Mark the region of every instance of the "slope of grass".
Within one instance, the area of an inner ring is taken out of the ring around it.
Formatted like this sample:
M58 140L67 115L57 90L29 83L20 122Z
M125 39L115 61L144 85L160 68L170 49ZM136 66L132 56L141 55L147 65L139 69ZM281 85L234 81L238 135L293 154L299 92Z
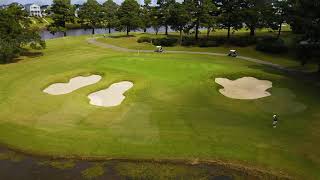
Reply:
M47 47L43 56L24 59L16 64L0 65L0 142L21 150L39 154L45 154L68 157L74 156L124 158L135 159L182 159L219 160L267 169L276 173L285 172L297 177L320 178L320 157L318 140L320 136L319 88L297 81L263 66L243 61L235 61L231 58L200 55L137 53L116 52L88 44L84 36L61 38L47 41ZM276 91L277 98L267 98L250 101L228 99L218 92L219 86L213 82L215 77L227 77L233 79L244 76L251 76L272 81L274 87L269 92ZM126 99L119 107L103 108L89 105L87 95L121 80L131 80L135 86L126 93ZM51 96L41 91L51 83L64 81L70 77L98 73L103 75L103 79L98 83L78 90L67 95ZM271 125L273 113L278 113L280 117L279 126L274 130ZM273 108L272 104L280 104L282 108ZM294 107L298 110L286 112Z

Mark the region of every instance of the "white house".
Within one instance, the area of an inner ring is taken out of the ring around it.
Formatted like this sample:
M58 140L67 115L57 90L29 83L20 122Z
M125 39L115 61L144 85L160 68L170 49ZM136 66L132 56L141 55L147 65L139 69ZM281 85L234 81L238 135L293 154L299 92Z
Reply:
M30 16L35 16L42 17L41 9L39 5L35 4L27 4L24 6L26 11L28 12Z

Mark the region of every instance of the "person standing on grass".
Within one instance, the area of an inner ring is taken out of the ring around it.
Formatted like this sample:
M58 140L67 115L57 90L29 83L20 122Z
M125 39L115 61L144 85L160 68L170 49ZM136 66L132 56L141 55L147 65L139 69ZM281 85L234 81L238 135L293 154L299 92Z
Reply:
M278 121L278 117L275 113L273 116L273 128L276 128L277 126Z

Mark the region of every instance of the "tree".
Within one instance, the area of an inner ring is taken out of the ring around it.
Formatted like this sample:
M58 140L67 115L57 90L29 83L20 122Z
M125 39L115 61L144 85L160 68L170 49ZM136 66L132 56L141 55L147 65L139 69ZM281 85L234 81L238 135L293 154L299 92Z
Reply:
M247 27L250 31L250 36L254 36L257 28L261 28L264 27L264 19L263 12L265 9L265 8L267 5L265 0L244 0L243 3L243 8L241 11L243 19L243 21L246 25Z
M108 29L109 35L111 32L111 28L116 27L117 23L117 11L119 7L113 0L108 0L103 3L102 11L104 16L104 22L106 22L106 26Z
M230 32L232 27L235 30L241 29L242 28L241 9L241 4L242 6L241 0L216 0L216 5L218 8L219 12L218 23L221 28L226 29L227 29L228 33L227 34L228 40L230 37Z
M53 4L51 10L53 14L52 17L53 22L49 27L49 31L53 33L60 32L64 32L64 36L66 36L66 23L74 23L75 13L73 6L71 4L70 0L53 0Z
M194 27L195 29L195 39L198 40L199 29L201 25L203 25L212 26L213 20L212 16L215 9L216 8L212 0L185 0L184 2L186 5L186 7L191 16L191 27Z
M81 23L87 25L87 26L92 28L92 34L95 34L95 29L99 24L100 26L103 19L102 7L101 6L96 0L87 0L87 2L83 4L78 13L79 18L81 19Z
M151 7L150 17L150 21L151 27L155 30L155 34L157 35L161 26L161 22L159 10L159 7L155 6L153 7Z
M130 31L138 28L141 24L141 20L139 16L140 12L140 7L138 3L134 0L125 0L121 5L117 13L117 14L119 21L120 24L119 25L120 29L125 29L127 33L127 37L128 36Z
M151 5L151 0L144 0L144 5L143 5L141 10L142 24L141 23L143 31L146 32L147 28L149 28L151 25L151 18L150 20L151 12L151 8L150 3Z
M34 49L41 49L45 48L45 42L41 38L39 34L39 29L32 29L30 26L31 22L26 11L22 10L22 7L16 4L11 4L8 8L0 10L0 62L4 63L8 63L12 62L13 58L17 57L20 53L24 51L24 47L28 45Z
M171 25L170 18L171 20L169 12L174 4L175 4L175 0L157 0L157 3L159 7L159 18L161 21L161 26L162 24L165 28L165 35L168 35L168 31L169 25L170 23Z
M288 22L291 16L290 14L292 5L290 1L288 0L275 0L274 4L273 5L274 13L272 14L267 14L263 17L268 17L272 18L273 16L275 25L273 26L271 26L271 28L278 31L277 37L280 38L281 33L282 29L282 26L284 22Z
M173 5L169 12L169 20L171 28L177 31L179 31L180 35L180 45L182 42L182 32L191 20L191 17L188 11L187 12L186 4L184 3L181 4L177 2L173 4Z
M206 27L207 29L207 38L209 38L209 35L212 30L213 30L216 25L217 9L217 8L213 2L211 1L213 0L203 0L203 4L201 12L203 12L202 13L200 17L200 26L202 27Z
M317 2L312 0L297 0L293 7L294 9L294 21L293 25L296 29L300 29L301 33L303 33L304 37L303 38L304 42L299 44L301 51L302 49L301 53L305 58L301 58L305 61L309 60L313 60L317 62L319 66L318 71L320 75L320 10L319 12L320 7L320 3Z

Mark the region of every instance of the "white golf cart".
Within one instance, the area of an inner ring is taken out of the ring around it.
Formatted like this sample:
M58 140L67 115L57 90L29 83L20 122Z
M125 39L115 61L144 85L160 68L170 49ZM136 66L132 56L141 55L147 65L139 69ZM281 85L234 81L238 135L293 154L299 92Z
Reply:
M238 55L236 50L230 50L228 56L234 57L238 57L236 56Z
M155 52L162 53L164 51L162 47L163 46L156 46Z

